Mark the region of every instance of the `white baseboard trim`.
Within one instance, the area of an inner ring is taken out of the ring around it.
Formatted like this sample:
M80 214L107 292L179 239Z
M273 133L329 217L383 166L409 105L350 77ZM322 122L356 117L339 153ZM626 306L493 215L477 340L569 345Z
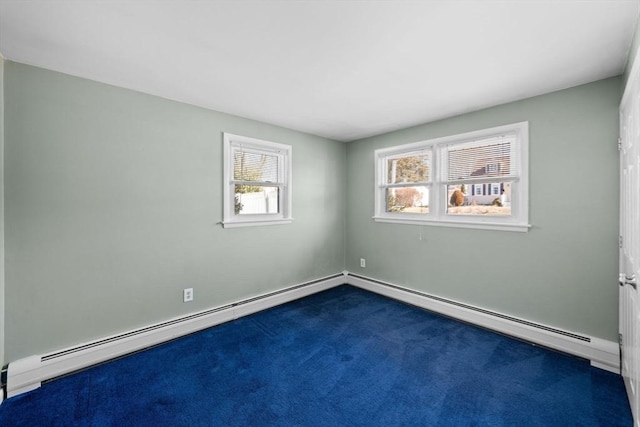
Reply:
M157 324L43 355L33 355L10 363L8 367L6 390L8 398L36 389L41 386L41 382L124 355L137 351L204 329L319 292L344 284L346 279L343 273L304 283L223 306L172 319Z
M401 286L358 275L346 273L346 283L382 295L419 307L511 336L536 344L590 360L592 366L597 367L618 374L620 373L619 352L618 343L567 331L534 322L516 318L454 301L427 294Z

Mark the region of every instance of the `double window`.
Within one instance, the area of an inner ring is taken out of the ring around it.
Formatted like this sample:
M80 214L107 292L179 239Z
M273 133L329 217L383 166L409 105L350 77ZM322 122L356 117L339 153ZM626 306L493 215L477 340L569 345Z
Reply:
M375 220L385 222L418 223L447 226L522 231L528 231L528 122L523 122L510 125L382 149L375 151L376 167Z
M225 179L224 194L224 217L223 224L224 228L241 226L283 224L291 222L291 146L242 136L224 133L224 175Z

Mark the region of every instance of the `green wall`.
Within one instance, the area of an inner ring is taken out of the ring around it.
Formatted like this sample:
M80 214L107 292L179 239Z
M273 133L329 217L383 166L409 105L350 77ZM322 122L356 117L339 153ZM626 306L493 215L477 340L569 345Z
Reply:
M345 268L353 272L534 321L610 340L617 337L618 113L622 77L614 78L346 144L21 64L4 61L4 75L4 209L6 258L4 362L47 352L339 272ZM527 233L489 231L377 223L373 222L374 149L527 120L530 124L530 218L533 228ZM222 229L222 131L293 145L293 225L227 229ZM195 301L186 305L181 300L184 287L194 287ZM359 268L360 257L367 258L367 268Z
M615 341L617 337L617 310L618 162L617 139L621 79L617 77L460 116L349 143L347 147L347 236L346 267L349 271L470 304L561 328ZM530 132L530 222L534 227L527 233L377 223L372 220L374 204L374 150L380 148L512 123L529 120ZM366 258L366 268L359 268L359 258Z
M5 88L6 324L6 361L39 354L314 279L341 272L344 266L344 241L346 148L343 143L8 61L4 68ZM293 224L287 225L224 229L219 224L222 218L222 131L293 145ZM194 287L195 301L182 303L182 288Z

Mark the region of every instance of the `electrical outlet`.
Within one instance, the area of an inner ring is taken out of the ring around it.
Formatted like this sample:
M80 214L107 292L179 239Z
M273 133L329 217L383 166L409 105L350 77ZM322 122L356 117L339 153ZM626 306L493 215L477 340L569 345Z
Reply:
M183 289L183 302L188 302L192 301L194 296L193 289L194 288L185 288L187 289Z
M361 268L365 268L366 266L366 260L363 258L361 258L360 261L360 266Z

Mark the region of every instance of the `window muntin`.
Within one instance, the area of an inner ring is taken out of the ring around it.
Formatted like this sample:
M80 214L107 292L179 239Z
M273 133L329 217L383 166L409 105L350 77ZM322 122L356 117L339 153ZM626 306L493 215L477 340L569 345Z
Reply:
M376 185L375 220L387 222L416 223L462 227L528 231L528 122L510 125L388 148L376 150Z
M224 175L225 179L224 194L224 227L279 224L291 222L291 146L225 133L224 138Z

